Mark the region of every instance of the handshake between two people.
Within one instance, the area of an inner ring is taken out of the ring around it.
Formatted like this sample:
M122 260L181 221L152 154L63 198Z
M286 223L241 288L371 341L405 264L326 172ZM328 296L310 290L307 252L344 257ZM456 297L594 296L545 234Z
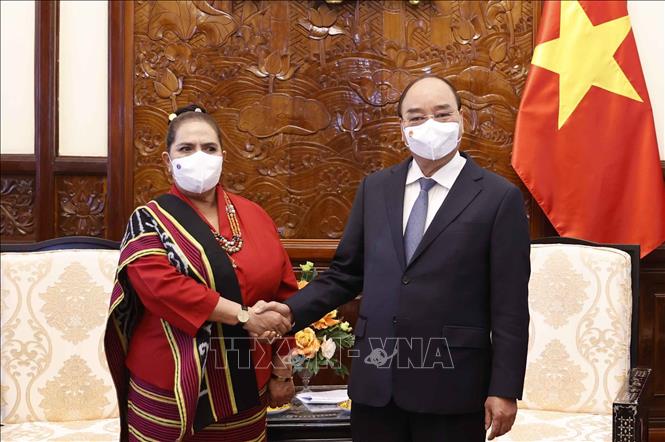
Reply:
M261 300L248 309L249 318L243 327L249 334L252 337L270 342L287 334L292 329L293 317L291 310L286 304L274 301L268 302Z

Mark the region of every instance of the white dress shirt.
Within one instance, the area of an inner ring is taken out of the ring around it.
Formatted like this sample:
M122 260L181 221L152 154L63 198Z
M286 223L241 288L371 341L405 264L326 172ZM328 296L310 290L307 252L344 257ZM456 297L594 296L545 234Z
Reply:
M460 173L467 160L457 152L453 158L445 165L435 172L430 178L434 179L437 183L429 190L428 197L428 210L425 225L425 231L426 231L434 217L442 205L450 190ZM420 192L420 185L418 180L425 176L414 159L410 165L406 180L405 187L403 214L403 234L404 234L410 213Z

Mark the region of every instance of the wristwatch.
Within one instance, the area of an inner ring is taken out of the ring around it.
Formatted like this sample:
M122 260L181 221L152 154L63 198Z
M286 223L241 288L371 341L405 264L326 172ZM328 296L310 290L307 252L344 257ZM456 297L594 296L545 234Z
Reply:
M250 317L247 305L242 305L240 310L237 314L237 318L240 324L244 324L247 323L250 318Z

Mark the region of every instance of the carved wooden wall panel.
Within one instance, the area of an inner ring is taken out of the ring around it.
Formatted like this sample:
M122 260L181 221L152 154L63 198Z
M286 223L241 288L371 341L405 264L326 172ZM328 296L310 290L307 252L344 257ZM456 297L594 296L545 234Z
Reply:
M640 293L640 316L638 352L638 358L640 365L651 367L654 374L650 394L650 420L661 428L665 428L665 246L661 246L641 260L640 265L641 274L639 283Z
M57 207L56 228L57 236L64 236L79 235L101 237L105 235L106 176L57 176L56 181L56 195Z
M316 1L217 1L137 2L134 11L134 204L139 205L170 187L160 160L169 113L180 106L195 102L205 107L219 122L227 155L223 177L225 187L258 202L269 212L287 239L335 239L341 236L356 188L363 176L396 163L406 157L395 107L401 91L410 80L428 72L444 76L456 85L462 97L466 131L461 147L482 165L521 185L510 165L513 128L533 46L533 31L540 4L527 1L424 1L415 5L402 1L344 1L337 5ZM525 192L526 209L531 213L533 208Z
M34 240L35 234L35 216L34 212L35 190L35 181L33 176L9 176L3 174L0 180L0 235L3 241L8 240L21 241L28 242Z

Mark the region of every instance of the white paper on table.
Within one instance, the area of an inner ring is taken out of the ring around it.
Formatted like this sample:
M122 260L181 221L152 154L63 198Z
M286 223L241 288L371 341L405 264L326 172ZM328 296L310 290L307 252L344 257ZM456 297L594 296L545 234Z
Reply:
M349 399L348 394L346 389L339 389L337 390L321 391L301 392L295 396L304 404L337 404Z

